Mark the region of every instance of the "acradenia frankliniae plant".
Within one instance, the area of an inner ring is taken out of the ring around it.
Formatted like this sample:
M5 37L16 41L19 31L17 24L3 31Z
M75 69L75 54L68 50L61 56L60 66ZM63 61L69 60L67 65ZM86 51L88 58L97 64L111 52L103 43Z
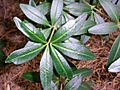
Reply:
M24 48L14 51L9 55L6 61L6 63L8 63L21 64L31 60L35 57L41 52L44 51L43 55L40 61L40 77L41 83L44 89L45 90L54 90L53 87L55 84L53 81L53 74L54 76L53 68L55 68L55 69L59 75L63 77L63 76L69 80L70 80L66 85L64 90L70 90L72 89L77 90L80 86L82 82L82 78L83 76L80 72L84 71L84 70L77 72L75 73L73 69L71 68L66 59L63 55L65 55L68 57L78 60L93 60L95 59L95 55L86 47L78 40L72 36L80 35L84 33L86 33L86 28L83 27L91 22L87 21L86 22L87 17L87 13L83 13L75 19L66 12L64 11L63 6L64 8L63 0L52 0L52 4L45 2L41 3L40 5L36 5L34 1L30 0L29 5L25 4L20 4L20 7L23 12L26 16L27 18L36 23L38 24L35 26L26 20L23 21L16 17L14 17L14 21L18 29L25 35L30 39ZM89 70L86 70L85 71L89 72ZM50 6L52 8L49 10ZM50 14L47 13L50 12Z

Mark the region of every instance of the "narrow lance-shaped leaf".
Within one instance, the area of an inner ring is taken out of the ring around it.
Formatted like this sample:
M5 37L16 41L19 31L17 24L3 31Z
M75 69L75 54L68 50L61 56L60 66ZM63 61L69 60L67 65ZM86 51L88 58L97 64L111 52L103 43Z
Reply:
M62 12L63 6L63 0L53 0L50 13L52 24L53 26L59 18Z
M86 81L82 82L82 83L78 89L79 90L92 90L92 81Z
M91 12L91 7L83 3L78 3L74 2L76 3L72 3L66 6L65 9L67 10L72 14L76 16L78 16L85 12L87 13Z
M41 4L35 7L43 14L46 15L50 10L50 8L51 4L47 2L41 2L43 3L39 3Z
M119 22L119 15L117 11L117 9L114 4L113 5L110 1L106 0L99 0L100 3L104 9L111 18L111 19L116 21Z
M52 90L51 84L53 73L53 65L52 60L50 55L49 46L47 46L41 60L40 65L40 77L42 85L44 89L45 90Z
M87 48L83 45L79 43L57 43L53 45L61 52L67 56L73 58L73 59L82 60L94 60L95 59L95 55Z
M35 82L39 83L40 82L40 78L39 75L40 77L39 72L27 72L23 74L22 77L33 82Z
M72 70L66 60L55 48L51 46L51 49L52 59L56 70L59 74L68 78L71 78L73 74Z
M36 28L31 24L27 22L23 22L19 19L20 18L14 17L14 21L18 29L29 38L33 41L42 43L46 43L46 41L44 35Z
M92 70L91 70L87 68L80 68L82 69L75 70L74 73L76 75L80 75L84 77L86 77L92 74Z
M64 90L78 90L78 89L80 86L82 82L82 76L78 75L78 76L73 77L65 86Z
M81 28L87 17L87 15L88 14L84 13L83 14L78 17L78 18L74 20L70 20L59 29L55 34L52 39L52 40L53 43L57 42L61 42L66 40L70 38L70 37L74 35L78 32L79 32L80 27Z
M29 5L24 4L20 4L20 7L26 16L33 21L39 24L50 26L48 21L44 15L38 10L36 10L38 9L34 7Z
M61 27L60 28L55 34L52 39L53 44L54 43L56 42L60 42L64 41L69 38L69 37L75 33L74 29L75 27L75 20L71 20L69 21L64 25Z
M107 65L108 66L112 63L117 59L120 57L120 35L119 35L113 44L111 48L110 53L108 58Z
M95 23L96 22L98 24L100 24L105 22L103 18L98 14L94 12Z
M112 63L108 69L109 72L120 72L120 57L119 59Z
M43 29L43 31L40 27L40 29L44 36L46 40L47 40L51 32L51 28Z
M39 54L41 50L46 46L39 43L34 43L33 45L29 45L21 49L14 51L10 54L6 60L6 63L9 63L13 62L15 64L21 64L33 59L33 58Z
M92 27L88 30L90 32L88 33L94 34L98 34L103 35L104 34L108 34L115 31L115 29L116 31L118 27L117 24L116 24L112 22L104 22L106 23L99 24Z

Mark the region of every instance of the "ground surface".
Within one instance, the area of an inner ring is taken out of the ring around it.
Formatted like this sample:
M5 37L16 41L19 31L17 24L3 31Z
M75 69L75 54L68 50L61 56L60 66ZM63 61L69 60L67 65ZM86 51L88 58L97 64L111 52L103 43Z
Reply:
M104 40L101 36L92 36L90 40L88 41L86 45L94 52L96 53L97 57L97 59L93 61L87 61L73 62L79 67L77 68L87 67L93 70L93 75L92 75L86 79L88 80L92 80L93 82L93 90L120 90L120 73L115 74L107 72L106 68L106 64L108 53L110 49L112 44L116 37L120 32L119 31L111 34L110 35L109 41ZM20 32L17 29L14 24L13 20L12 20L14 16L16 16L22 18L24 17L23 13L20 11L19 7L19 3L26 3L29 1L27 0L0 0L0 39L2 39L6 41L6 46L3 50L7 56L13 51L20 48L24 46L27 41L26 37ZM37 84L24 80L21 76L24 72L29 71L38 71L39 63L39 62L41 55L37 55L39 56L37 57L33 60L32 61L22 65L17 66L12 64L6 65L4 67L0 67L0 90L41 90L40 84Z

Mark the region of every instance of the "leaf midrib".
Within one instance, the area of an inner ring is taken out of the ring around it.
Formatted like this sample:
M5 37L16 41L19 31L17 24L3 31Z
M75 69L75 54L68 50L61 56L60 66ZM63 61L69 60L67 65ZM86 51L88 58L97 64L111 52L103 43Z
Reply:
M76 50L69 49L67 48L66 50L66 48L59 45L53 44L55 47L62 48L66 51L70 51L71 53L75 53L79 55L86 56L92 58L94 58L86 54L78 52L76 52Z

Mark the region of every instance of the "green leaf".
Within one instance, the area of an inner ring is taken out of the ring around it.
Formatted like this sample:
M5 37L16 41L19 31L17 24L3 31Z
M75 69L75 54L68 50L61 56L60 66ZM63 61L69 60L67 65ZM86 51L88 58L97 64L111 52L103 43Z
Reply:
M74 38L70 37L69 39L64 42L69 43L78 43L79 45L80 41Z
M76 16L78 16L85 12L89 13L90 11L91 13L91 7L83 3L72 3L70 4L65 7L66 9L67 10L72 14Z
M39 10L42 14L46 15L50 10L50 8L51 4L47 2L42 2L44 3L40 3L37 7L36 5L37 10Z
M45 29L41 30L41 31L44 35L45 39L47 40L51 32L51 28L49 28Z
M64 77L71 78L73 74L73 73L71 68L64 57L53 47L51 45L51 50L52 58L56 71L61 75L66 76Z
M23 74L22 77L30 81L39 83L40 81L39 72L27 72Z
M35 22L39 24L50 26L49 23L46 18L39 10L32 6L24 4L20 4L20 7L23 12L27 17L28 18Z
M15 17L14 16L14 21L18 29L29 38L33 41L41 43L46 43L46 42L44 35L40 32L41 31L36 28L31 24L27 22L22 22L19 18Z
M52 24L53 26L55 24L60 17L61 13L62 13L63 5L63 0L53 0L50 13Z
M40 65L40 77L42 85L44 89L45 90L52 90L51 84L53 73L53 66L52 59L50 55L49 46L47 46L41 60Z
M57 86L52 80L51 82L52 90L58 90Z
M64 2L67 6L68 5L75 2L75 0L64 0Z
M86 81L82 82L82 83L79 88L78 90L92 90L92 82L90 81Z
M34 6L32 7L36 7L36 4L34 0L29 0L29 5Z
M81 35L81 37L80 41L84 44L90 39L90 36L85 35Z
M10 54L6 60L6 63L10 63L13 62L15 64L21 64L33 59L33 58L39 54L41 50L46 46L39 43L33 43L33 45L28 45L21 49L14 51Z
M114 62L109 66L108 71L111 72L120 72L120 58Z
M53 44L58 50L67 56L73 58L73 59L84 60L94 60L95 59L95 55L87 48L83 45L79 43L56 43L58 44Z
M1 61L6 59L6 57L5 53L1 50L0 51L0 59Z
M120 34L116 39L111 48L110 53L108 57L107 66L109 66L111 64L120 57Z
M72 78L65 86L64 90L78 90L78 89L80 86L82 82L82 76L76 76Z
M79 29L75 35L79 35L83 34L88 33L88 29L95 25L96 23L95 22L91 20L86 20L88 21L82 22L84 23L82 27ZM78 26L80 26L79 24Z
M69 21L58 30L55 34L52 39L52 43L65 41L67 39L75 33L75 29L74 31L75 25L75 20L71 20Z
M117 12L117 7L116 9L115 5L110 2L106 0L99 0L100 3L104 9L110 17L111 19L116 21L119 22L119 14L118 13L120 12Z
M91 70L87 68L81 68L83 69L79 69L75 71L74 72L75 75L80 75L84 77L86 77L92 74L92 70Z
M96 22L98 24L100 24L105 22L103 18L98 14L94 12L95 23Z
M117 24L116 24L112 22L104 22L106 23L99 24L92 27L88 30L90 32L88 33L94 34L98 34L103 35L104 34L108 34L115 31L118 27Z

